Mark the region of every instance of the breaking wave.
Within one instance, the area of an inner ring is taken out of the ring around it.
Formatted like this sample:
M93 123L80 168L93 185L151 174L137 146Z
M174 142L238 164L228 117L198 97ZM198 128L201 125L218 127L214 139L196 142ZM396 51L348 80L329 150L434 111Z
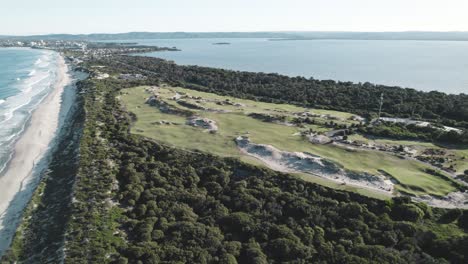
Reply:
M7 98L0 99L0 175L4 171L12 157L14 144L24 131L31 117L32 113L53 88L53 84L56 77L57 64L56 66L57 53L42 50L37 59L31 61L29 72L25 77L17 80L14 87L10 88L15 89L19 92ZM15 67L15 65L7 65L10 67Z

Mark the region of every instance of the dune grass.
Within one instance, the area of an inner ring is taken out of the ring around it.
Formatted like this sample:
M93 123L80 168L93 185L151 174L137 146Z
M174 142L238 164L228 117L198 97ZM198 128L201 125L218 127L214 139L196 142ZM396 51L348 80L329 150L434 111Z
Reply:
M223 101L227 99L231 102L240 103L243 107L238 107L231 105L220 105L213 102L204 102L203 107L231 111L226 113L192 110L198 115L214 120L219 127L219 131L213 135L200 129L186 125L186 117L163 113L157 108L144 103L150 95L143 86L124 90L120 98L126 106L127 110L136 114L137 120L133 127L131 132L138 134L185 149L195 149L223 156L238 157L245 161L258 164L260 162L241 155L235 144L234 139L240 135L248 135L254 143L272 145L281 150L307 152L318 155L333 161L350 170L373 173L378 173L378 170L382 170L391 175L401 183L396 188L407 193L418 195L427 193L442 196L457 189L448 180L425 173L424 169L429 167L416 161L401 159L395 156L384 152L360 150L351 150L333 145L313 145L296 134L302 129L297 127L268 122L264 122L245 115L252 112L281 113L286 115L296 112L302 112L308 110L315 113L332 115L344 119L349 118L352 114L334 111L307 109L291 105L266 103L221 96L179 88L167 88L159 89L160 96L176 107L188 109L169 99L177 92L190 94L191 96ZM301 175L304 179L324 184L325 179L315 179ZM153 123L164 120L175 123L170 125L161 125ZM351 189L328 182L326 186ZM319 125L316 129L325 129ZM358 191L353 187L353 191Z

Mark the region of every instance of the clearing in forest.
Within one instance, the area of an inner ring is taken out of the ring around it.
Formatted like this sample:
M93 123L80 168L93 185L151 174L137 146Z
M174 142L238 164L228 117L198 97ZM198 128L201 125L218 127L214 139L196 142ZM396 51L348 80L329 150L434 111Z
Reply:
M224 96L176 87L161 86L128 88L121 92L120 98L127 110L137 116L131 133L139 134L180 148L200 150L223 156L238 157L245 161L257 164L266 164L271 168L297 174L304 179L337 188L351 190L377 197L388 197L390 193L400 192L415 195L431 194L437 196L443 196L458 189L456 185L445 172L438 176L426 172L431 166L422 162L389 152L358 148L341 144L343 129L359 125L364 119L350 113L318 109L312 109L286 104L275 104ZM248 145L248 150L239 144L241 138L246 139L254 145ZM409 145L411 141L403 142L393 141L394 144ZM386 183L380 187L375 186L384 179ZM351 136L364 140L359 134ZM320 166L324 167L323 171L316 171ZM372 184L361 184L367 180ZM306 171L312 167L315 171Z

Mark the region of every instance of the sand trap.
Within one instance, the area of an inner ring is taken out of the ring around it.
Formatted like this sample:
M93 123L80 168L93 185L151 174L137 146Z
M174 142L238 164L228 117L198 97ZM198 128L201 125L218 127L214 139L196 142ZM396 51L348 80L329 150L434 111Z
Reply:
M177 108L171 105L164 101L157 95L153 95L146 99L145 103L157 108L163 113L170 114L186 116L191 116L193 113L190 111L182 109Z
M332 142L331 138L327 136L318 134L309 134L305 136L308 140L310 142L314 144L327 144Z
M193 117L192 117L187 120L187 125L193 126L196 127L200 127L208 131L209 132L214 133L218 131L218 127L215 121L207 118Z
M392 194L394 189L394 184L382 175L375 175L363 172L356 172L345 170L334 163L312 154L303 152L290 152L282 151L270 145L257 144L251 143L248 137L241 137L235 139L237 145L242 152L246 154L254 157L260 160L273 169L279 171L293 173L298 173L296 172L311 174L341 183L348 184L370 189L388 194Z
M16 222L19 217L31 194L32 190L27 190L28 183L37 180L38 172L42 171L44 168L41 162L50 148L58 127L62 100L62 94L66 85L70 84L71 80L68 74L68 68L62 56L58 56L57 80L53 89L50 93L37 108L32 115L30 123L21 137L17 142L14 149L14 156L10 162L7 169L4 174L0 176L0 229L2 232L2 236L0 240L0 252L3 250L11 238L7 238L13 232L16 227Z
M263 162L269 167L275 170L290 173L305 173L317 176L341 183L384 193L388 195L393 195L395 181L394 183L391 177L385 175L385 172L375 175L363 172L355 172L343 169L336 164L313 154L302 152L290 152L282 151L270 145L257 144L251 143L248 137L240 136L235 140L241 152L257 159ZM468 209L468 192L458 192L448 193L445 197L435 197L430 195L416 196L411 197L413 201L419 202L423 202L433 207L450 208L461 208Z

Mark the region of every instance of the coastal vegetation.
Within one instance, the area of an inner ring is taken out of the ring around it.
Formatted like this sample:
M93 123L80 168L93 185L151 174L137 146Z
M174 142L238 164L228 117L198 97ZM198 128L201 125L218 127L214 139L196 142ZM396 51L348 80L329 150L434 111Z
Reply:
M71 109L69 122L62 129L62 136L58 141L58 147L56 151L52 153L50 164L42 176L42 179L31 200L23 212L21 224L18 228L9 250L3 254L0 263L58 263L62 261L64 257L63 251L65 240L66 228L72 216L71 212L73 193L73 187L78 168L79 148L85 115L82 105L83 100L79 99L75 101L75 106Z
M459 187L453 180L414 161L405 160L383 152L362 150L352 151L329 145L312 144L294 133L305 131L355 130L364 124L352 117L359 114L368 118L375 115L375 101L384 87L319 81L273 75L242 73L197 67L180 66L157 59L111 55L87 60L80 66L90 72L90 78L80 83L78 92L82 119L73 130L80 146L63 149L78 150L74 157L79 157L74 170L58 169L65 182L46 180L39 190L41 199L54 198L26 216L36 220L51 211L51 221L28 221L13 243L14 247L2 259L2 263L27 263L32 247L39 262L60 258L66 263L378 263L466 263L468 259L468 210L433 208L424 203L413 202L409 197L399 197L383 200L329 188L290 174L275 171L242 158L232 137L248 134L252 141L272 145L285 150L314 152L353 170L377 170L383 168L404 184L405 191L422 192L443 195ZM409 90L395 90L406 100L397 112L388 100L384 111L390 115L419 116L449 125L464 127L465 109L454 114L452 106L462 107L464 96L432 95ZM42 236L49 239L52 233L65 241L43 251ZM319 115L307 120L292 114L306 110ZM204 127L192 126L201 120L219 128L204 132ZM423 105L434 96L445 111L437 111L433 104ZM118 78L122 74L142 74L145 78ZM369 94L367 104L356 93L356 89ZM158 86L159 100L147 91ZM194 113L201 117L188 125L187 120ZM405 185L422 186L423 191L409 188ZM57 230L52 225L56 220L62 223ZM184 94L193 98L170 99ZM418 177L403 176L413 174L413 169L420 173ZM59 191L73 194L64 199ZM406 109L409 105L417 105L416 110ZM60 218L60 208L67 217ZM410 102L409 95L419 99ZM366 137L361 134L349 134L355 136Z
M198 151L187 151L165 145L138 135L128 134L133 119L117 97L138 83L109 80L90 81L82 87L85 100L86 120L81 148L80 170L76 182L72 216L68 230L66 263L94 262L99 263L150 263L173 262L212 263L275 263L291 261L342 263L362 263L378 261L384 263L444 262L461 263L466 262L465 249L468 238L463 228L466 212L454 213L450 210L431 208L423 204L411 202L404 198L382 201L323 187L288 175L245 163L233 158L225 158Z
M237 136L246 135L255 143L271 145L280 149L294 152L298 151L315 154L333 161L350 170L359 172L378 173L384 171L400 183L397 188L405 193L418 194L430 194L442 196L457 189L455 184L448 178L434 176L425 171L431 167L423 165L416 161L402 159L392 154L369 150L357 150L351 151L336 145L312 144L300 134L312 130L325 131L334 130L325 126L332 120L336 123L347 127L358 124L358 121L352 120L353 114L342 112L318 109L311 109L285 104L278 104L259 102L197 91L175 87L155 87L145 86L128 89L124 89L119 97L128 111L134 114L135 123L132 127L132 132L181 148L192 150L200 150L223 156L240 157L246 161L250 161L238 148L234 140ZM216 134L207 133L201 129L186 125L186 116L165 112L147 103L147 98L156 93L160 102L165 102L180 111L191 111L193 115L199 115L214 120L219 128ZM294 126L290 122L302 113L309 113L314 116L314 125ZM269 117L280 114L283 118L278 122L266 122L256 117L252 117L252 113ZM180 101L191 102L192 107L181 105ZM176 94L180 96L180 100L173 100ZM192 108L196 103L197 109ZM308 178L315 178L312 174Z
M338 82L331 80L319 80L297 77L293 78L276 74L242 72L194 66L182 66L156 58L144 57L129 57L123 56L111 61L104 59L103 63L114 65L116 70L133 71L138 70L156 74L163 80L173 85L208 92L267 102L295 104L308 107L321 108L356 113L368 118L376 117L378 112L380 99L383 92L383 115L433 120L449 126L468 128L468 95L464 94L455 95L438 92L424 92L406 88L406 89L366 83Z
M424 127L412 124L407 125L403 124L386 122L382 122L382 124L359 128L359 132L370 135L405 140L418 140L446 144L459 144L468 145L468 129L461 133L453 130L451 131L444 131L443 129L435 127Z

